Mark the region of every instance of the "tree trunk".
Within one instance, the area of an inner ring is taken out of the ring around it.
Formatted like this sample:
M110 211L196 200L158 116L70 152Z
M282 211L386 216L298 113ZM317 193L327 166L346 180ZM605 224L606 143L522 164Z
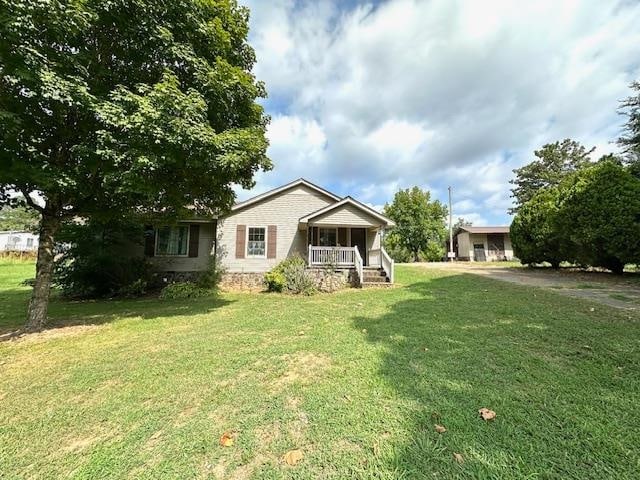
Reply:
M60 219L45 212L42 219L39 235L39 242L36 269L36 276L32 294L29 306L25 330L30 331L35 331L40 330L46 325L48 307L54 262L54 236L60 224Z

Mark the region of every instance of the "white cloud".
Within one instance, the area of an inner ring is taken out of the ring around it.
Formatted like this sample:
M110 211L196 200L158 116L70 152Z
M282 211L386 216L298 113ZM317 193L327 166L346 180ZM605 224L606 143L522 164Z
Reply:
M510 171L532 159L534 149L545 143L569 137L598 148L597 153L616 150L609 142L616 138L622 119L615 113L619 101L629 95L628 84L640 76L640 4L632 2L603 2L596 0L517 2L510 1L390 0L379 5L363 4L344 10L343 2L276 0L272 2L245 1L252 8L251 41L257 52L256 77L265 81L271 97L265 106L274 117L269 129L270 155L276 166L274 171L259 178L259 182L278 184L303 175L349 194L363 194L363 200L375 205L384 205L398 188L431 185L445 201L447 184L454 186L454 198L475 202L479 219L508 221Z

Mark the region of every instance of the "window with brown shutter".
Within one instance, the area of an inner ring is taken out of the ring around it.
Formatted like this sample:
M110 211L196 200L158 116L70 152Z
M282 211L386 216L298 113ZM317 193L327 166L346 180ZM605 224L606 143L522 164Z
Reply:
M277 226L273 225L268 226L267 243L267 258L272 259L276 258L277 248Z
M236 234L236 258L240 259L245 258L246 238L246 225L237 225Z
M155 253L155 236L156 232L152 225L146 225L144 228L144 252L145 256L149 257L153 257Z
M199 251L199 237L200 225L192 224L190 226L189 239L188 256L192 258L198 257Z

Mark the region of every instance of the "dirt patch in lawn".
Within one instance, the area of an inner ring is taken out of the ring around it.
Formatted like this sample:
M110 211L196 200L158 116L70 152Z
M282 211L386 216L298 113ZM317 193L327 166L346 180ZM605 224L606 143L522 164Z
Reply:
M81 325L63 326L52 325L49 329L37 332L22 332L18 330L6 333L0 335L0 341L40 342L46 341L57 338L79 335L95 329L99 328L99 325Z
M415 264L424 268L441 269L458 273L467 273L516 284L541 288L551 290L560 294L572 297L585 299L612 307L627 310L640 310L640 275L634 274L626 274L622 276L616 276L610 273L572 269L561 269L557 271L552 269L512 268L500 267L499 263L494 266L466 264L431 263Z

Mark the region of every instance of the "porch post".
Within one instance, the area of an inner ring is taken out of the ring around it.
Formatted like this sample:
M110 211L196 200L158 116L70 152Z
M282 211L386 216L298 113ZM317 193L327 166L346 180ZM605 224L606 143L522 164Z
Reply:
M311 245L313 245L313 238L311 238L311 234L313 231L309 225L308 223L307 225L307 243L309 244L309 248L307 250L307 263L310 267L311 265Z

